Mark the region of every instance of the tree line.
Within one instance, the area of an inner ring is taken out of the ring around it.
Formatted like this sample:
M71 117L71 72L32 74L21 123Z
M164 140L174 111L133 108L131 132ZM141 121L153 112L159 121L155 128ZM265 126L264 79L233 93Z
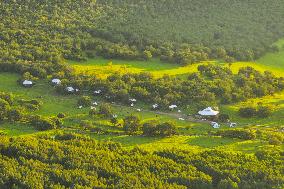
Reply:
M42 134L36 137L30 136L15 138L0 136L0 166L3 167L0 171L0 187L4 189L13 188L131 188L171 188L208 189L223 188L234 189L261 188L265 189L276 188L282 188L284 183L283 174L283 165L280 152L277 150L261 150L253 154L249 154L220 150L183 150L173 149L150 152L137 147L130 150L123 148L119 143L109 142L99 142L89 138L90 137L69 133L57 132L52 135L46 134Z
M169 105L174 104L185 108L188 104L198 108L203 108L206 106L213 106L220 103L223 104L233 103L252 98L260 97L273 94L284 89L284 78L275 76L269 71L262 73L250 67L241 68L237 74L233 74L229 68L215 65L200 65L198 68L198 72L190 74L186 79L182 79L175 77L165 76L161 78L155 78L149 73L127 74L112 74L106 79L102 79L90 76L77 76L67 80L63 79L62 81L62 85L57 86L57 91L63 94L67 94L66 89L67 86L72 86L84 90L90 91L89 95L96 95L110 102L114 102L114 101L130 105L129 99L134 98L147 104L156 103L163 109L168 109ZM99 94L92 93L96 90L100 90L103 92Z
M236 60L252 60L257 58L267 51L277 51L278 47L270 45L282 36L281 32L284 28L284 23L280 13L284 9L282 1L278 0L270 4L266 0L256 1L253 6L247 2L237 2L229 3L223 0L208 2L204 0L196 2L192 1L167 1L160 2L148 0L117 2L112 0L106 1L92 1L88 0L76 1L71 0L60 2L53 0L47 2L31 0L26 2L10 1L3 1L0 5L0 15L2 19L0 39L0 63L9 64L16 63L40 67L44 64L57 64L65 60L83 60L99 55L107 58L134 59L146 60L153 57L157 57L164 61L176 63L184 65L210 59L222 59L228 62ZM168 16L163 16L166 10ZM204 24L209 26L204 30ZM36 69L40 71L44 74L44 70ZM204 12L205 7L209 9ZM231 28L236 28L233 32ZM140 28L138 33L137 28Z

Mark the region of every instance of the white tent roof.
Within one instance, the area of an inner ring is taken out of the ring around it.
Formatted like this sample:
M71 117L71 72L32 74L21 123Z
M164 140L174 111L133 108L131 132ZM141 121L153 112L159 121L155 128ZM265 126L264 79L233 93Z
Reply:
M61 80L59 79L52 79L52 83L59 84L61 83Z
M28 80L24 80L23 83L23 85L32 85L33 83L33 82Z
M156 107L157 109L159 105L157 104L155 104L151 106L155 109Z
M69 92L74 92L74 88L72 87L68 87L65 89Z
M220 113L218 112L220 111L215 111L210 107L207 108L203 110L198 112L198 114L202 115L203 116L214 116Z
M171 109L176 108L177 108L177 105L172 105L168 107Z
M99 90L95 90L94 92L95 94L99 94L103 91Z

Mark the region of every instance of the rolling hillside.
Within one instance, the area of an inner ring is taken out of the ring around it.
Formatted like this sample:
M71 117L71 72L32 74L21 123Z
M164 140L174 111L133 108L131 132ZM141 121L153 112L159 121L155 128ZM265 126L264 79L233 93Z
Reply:
M284 33L284 0L95 0L26 0L0 1L0 189L126 189L130 188L181 189L284 189Z

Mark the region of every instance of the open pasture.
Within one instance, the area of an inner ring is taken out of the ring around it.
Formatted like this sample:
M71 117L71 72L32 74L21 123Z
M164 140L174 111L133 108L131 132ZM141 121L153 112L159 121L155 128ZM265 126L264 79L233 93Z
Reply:
M129 73L135 73L148 72L152 74L157 78L162 77L165 75L183 77L191 73L197 72L198 65L215 64L225 66L230 68L234 74L238 72L240 68L249 66L261 72L267 71L268 70L277 76L284 76L284 49L276 53L269 53L255 62L235 62L231 64L226 63L218 61L206 61L194 64L183 66L176 64L162 62L158 59L154 59L147 61L141 61L119 60L112 60L104 59L99 57L83 62L75 62L73 61L69 62L74 69L76 74L91 75L95 75L100 78L105 78L110 75L114 73L124 74ZM272 56L273 58L269 57Z
M144 121L152 119L159 119L162 121L173 121L177 123L178 129L180 136L176 136L164 138L156 137L129 136L125 135L120 136L106 135L99 135L85 132L93 138L100 140L108 140L120 142L127 148L132 148L138 145L146 149L152 150L159 149L168 149L176 147L181 148L190 148L194 149L209 148L219 148L234 144L236 145L242 141L238 140L207 136L208 132L214 129L207 123L195 123L188 121L179 121L176 116L172 116L171 113L167 114L161 114L150 111L145 104L140 106L143 107L141 112L137 112L136 107L133 108L119 105L113 106L114 110L118 115L120 119L128 115L133 114L140 116ZM24 88L17 84L18 75L6 73L1 73L0 78L3 82L0 86L0 91L11 92L19 97L27 99L38 98L43 102L41 109L33 113L35 113L46 116L55 116L61 112L67 115L63 130L73 132L81 132L80 120L86 120L91 121L96 127L100 127L109 130L118 130L110 124L108 120L101 119L97 120L89 117L88 114L89 108L78 109L76 102L78 97L73 95L69 96L61 96L56 94L53 87L47 83L49 81L39 81L33 88ZM20 136L32 134L38 134L42 133L35 130L34 128L24 124L2 124L0 130L2 130L10 136ZM228 126L223 125L223 128L228 128ZM101 99L93 99L98 101Z

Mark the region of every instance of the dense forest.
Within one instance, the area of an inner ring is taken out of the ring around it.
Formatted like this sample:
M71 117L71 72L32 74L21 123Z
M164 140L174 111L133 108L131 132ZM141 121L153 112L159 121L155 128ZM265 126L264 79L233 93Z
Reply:
M284 16L283 10L284 6L281 1L258 0L242 1L232 0L234 1L220 0L213 1L207 0L134 0L127 0L123 1L111 0L97 0L98 4L107 6L112 13L103 17L103 26L106 36L116 41L128 41L141 42L151 40L158 42L173 41L183 43L203 44L208 47L219 46L223 46L229 49L238 48L254 49L261 48L268 46L279 37L283 36L284 23L282 19ZM120 16L113 17L114 12ZM113 34L117 33L117 35L106 35L109 33Z
M264 189L277 188L281 188L284 182L282 174L283 168L283 160L279 151L259 151L252 155L248 155L235 152L227 152L216 150L193 151L179 150L172 150L158 151L151 153L139 148L135 148L129 151L122 148L119 143L107 142L97 142L87 137L80 135L64 133L56 133L53 135L42 135L38 137L12 138L2 136L0 139L0 187L4 189L13 188L130 188L173 188L206 189L214 188L223 189L238 189L259 188Z
M125 1L92 1L88 0L76 1L72 0L66 1L42 1L30 0L28 1L1 1L0 6L0 13L2 20L0 24L0 63L14 63L19 62L29 64L40 62L57 63L65 59L81 60L98 55L110 58L133 59L147 59L154 56L159 57L163 60L176 63L185 64L196 62L210 58L219 58L230 62L235 59L242 60L253 60L268 50L277 50L276 46L271 48L272 43L281 37L284 29L283 15L284 6L281 0L269 1L265 0L257 1L227 1L223 0L213 1L204 0L200 1L153 1L149 0Z

